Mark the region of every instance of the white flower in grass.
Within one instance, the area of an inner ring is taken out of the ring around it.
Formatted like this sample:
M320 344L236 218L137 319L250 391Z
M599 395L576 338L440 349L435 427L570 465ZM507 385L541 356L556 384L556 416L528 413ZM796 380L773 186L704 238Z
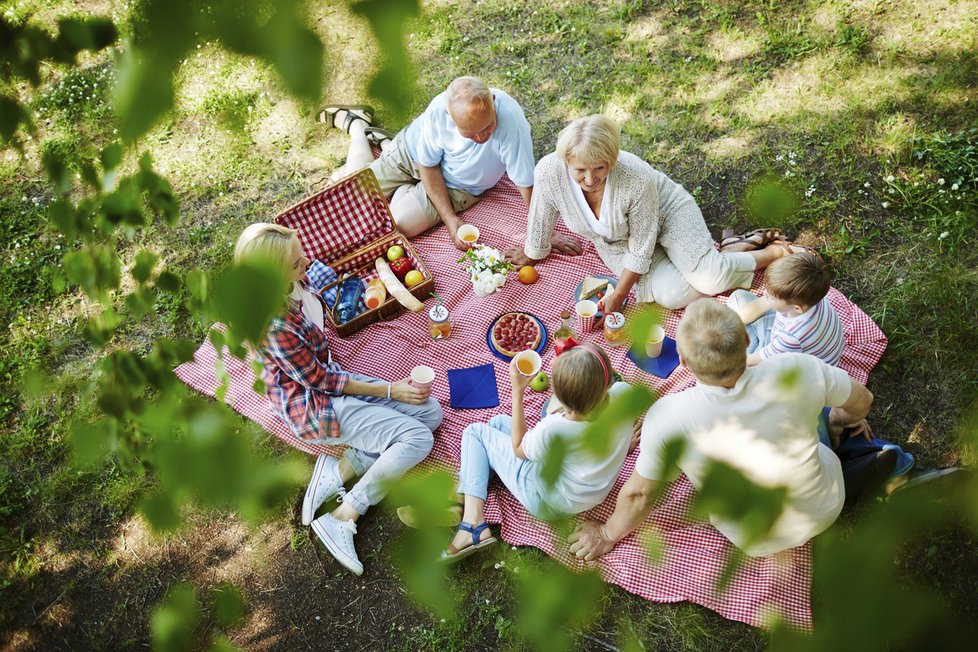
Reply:
M951 189L952 191L956 191L959 189L959 185L958 183L954 183L953 185L952 183Z
M939 240L942 240L946 238L950 235L949 231L943 231L938 237Z
M886 182L888 183L892 183L895 179L896 178L892 175L888 175L885 179Z
M889 202L884 201L884 202L881 203L881 205L884 209L889 207Z
M870 181L869 183L868 181L863 184L864 188L870 188L871 186Z
M945 179L943 178L939 178L937 182L938 184L943 186L945 183Z

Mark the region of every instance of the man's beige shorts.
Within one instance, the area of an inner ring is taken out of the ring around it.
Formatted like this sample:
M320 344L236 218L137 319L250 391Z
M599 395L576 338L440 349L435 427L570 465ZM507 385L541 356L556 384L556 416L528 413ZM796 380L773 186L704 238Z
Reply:
M428 228L438 225L441 221L434 206L425 191L420 179L420 174L408 151L403 139L403 130L393 138L392 146L370 165L378 180L382 191L389 198L399 186L410 185L410 190L423 208L429 221ZM463 190L447 188L454 210L458 213L475 204L481 198Z

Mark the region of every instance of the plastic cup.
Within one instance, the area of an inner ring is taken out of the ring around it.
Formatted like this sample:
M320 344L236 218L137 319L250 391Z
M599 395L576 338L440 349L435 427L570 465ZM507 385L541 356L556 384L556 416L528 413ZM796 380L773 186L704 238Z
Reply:
M581 300L575 304L575 309L578 319L578 328L580 332L591 332L594 328L596 315L598 307L596 302L589 300Z
M530 350L526 350L517 354L513 359L516 361L517 369L522 375L529 377L536 376L539 372L542 366L542 360L539 354L535 351Z
M480 234L479 229L473 225L469 224L463 224L457 231L457 238L467 245L474 245L478 239Z
M646 358L658 358L661 354L664 340L666 335L664 329L660 326L655 326L650 332L645 347Z
M413 368L410 375L410 384L419 389L426 389L430 387L433 382L435 375L435 371L431 367L420 365Z

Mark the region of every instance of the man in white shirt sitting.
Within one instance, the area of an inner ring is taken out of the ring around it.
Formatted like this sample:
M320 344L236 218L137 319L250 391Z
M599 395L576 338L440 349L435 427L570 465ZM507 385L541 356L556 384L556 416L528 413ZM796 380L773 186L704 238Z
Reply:
M390 198L390 208L398 229L410 238L444 222L453 244L463 251L471 246L457 238L457 230L464 222L458 214L475 203L507 173L529 207L535 163L529 125L519 104L504 91L490 88L476 77L460 77L451 82L448 89L434 98L423 113L396 135L372 126L373 110L365 105L335 105L326 107L319 118L350 133L351 141L347 162L335 177L344 176L369 165L379 180L382 191ZM578 241L558 235L553 244L559 253L581 253ZM378 144L382 150L380 158L374 160L370 142Z
M746 367L747 333L736 313L712 299L701 299L688 306L677 330L677 346L681 361L696 377L698 384L680 393L659 398L646 415L641 438L641 451L633 473L618 495L615 511L606 523L587 521L569 537L572 552L588 561L607 553L649 515L658 483L675 480L680 470L665 468L668 444L679 438L686 445L678 464L695 488L700 490L714 460L736 468L758 486L786 488L783 510L764 537L754 536L739 524L710 514L711 523L735 545L750 556L765 556L802 544L829 527L841 511L845 497L842 468L835 454L819 441L819 427L854 427L865 435L865 419L873 400L871 392L844 372L812 356L792 353L775 356L754 367ZM832 407L825 424L823 406Z

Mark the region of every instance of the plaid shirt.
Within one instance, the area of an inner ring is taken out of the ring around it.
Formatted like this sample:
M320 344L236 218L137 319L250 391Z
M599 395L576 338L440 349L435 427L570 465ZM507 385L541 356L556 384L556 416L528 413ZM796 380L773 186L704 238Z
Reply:
M263 366L262 378L267 388L267 394L274 410L283 420L297 438L307 441L325 440L340 436L339 425L332 407L332 396L341 395L349 376L341 370L338 364L329 362L328 346L324 332L303 314L301 302L290 297L286 313L272 320L259 353Z

